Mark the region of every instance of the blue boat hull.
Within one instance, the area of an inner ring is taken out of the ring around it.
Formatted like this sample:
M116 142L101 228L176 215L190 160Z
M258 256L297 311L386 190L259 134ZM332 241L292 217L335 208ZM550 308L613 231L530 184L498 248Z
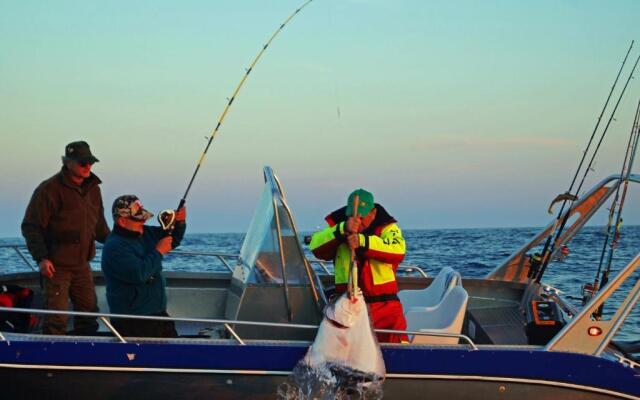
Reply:
M93 398L191 398L274 398L278 386L286 380L287 375L307 351L304 344L252 344L246 345L210 343L194 344L75 342L50 342L14 341L0 343L0 380L13 383L4 387L3 394L15 398ZM614 361L571 353L546 352L533 348L499 349L485 348L475 351L459 348L434 348L411 346L391 346L382 348L388 375L384 388L387 398L500 398L534 399L553 398L605 399L610 398L640 398L640 379L638 371Z

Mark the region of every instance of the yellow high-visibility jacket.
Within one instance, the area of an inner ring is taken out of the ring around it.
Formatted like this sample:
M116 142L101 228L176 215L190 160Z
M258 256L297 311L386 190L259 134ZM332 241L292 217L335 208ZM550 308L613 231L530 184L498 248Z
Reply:
M365 299L387 295L395 295L398 291L396 279L396 271L398 266L404 258L406 250L405 242L401 231L394 218L390 216L382 206L376 203L377 215L371 225L359 235L360 246L356 251L359 272L358 285L363 291ZM348 279L351 252L345 241L344 226L347 218L345 214L346 206L335 211L325 218L329 226L324 229L313 234L310 245L310 249L317 258L334 262L336 292L345 292Z

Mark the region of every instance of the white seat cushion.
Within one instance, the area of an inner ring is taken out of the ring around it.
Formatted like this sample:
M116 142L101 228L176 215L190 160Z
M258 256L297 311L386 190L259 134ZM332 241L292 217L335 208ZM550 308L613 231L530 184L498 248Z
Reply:
M461 332L468 299L468 295L465 289L461 285L456 285L449 290L442 301L436 307L411 307L405 314L409 331L432 331L444 333L451 333L460 334ZM411 341L412 343L429 344L457 344L459 339L455 337L443 337L420 335L414 335Z
M414 307L426 307L428 308L437 306L442 300L447 292L452 288L461 282L460 274L449 267L443 267L433 281L427 288L418 290L403 290L398 293L399 298L405 310L408 310Z

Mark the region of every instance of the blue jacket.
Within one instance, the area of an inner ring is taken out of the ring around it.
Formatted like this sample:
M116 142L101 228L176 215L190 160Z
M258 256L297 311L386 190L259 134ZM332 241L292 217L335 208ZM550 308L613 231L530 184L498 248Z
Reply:
M159 227L144 226L144 233L140 233L129 231L116 225L106 241L103 249L101 266L105 278L107 299L111 313L142 315L153 315L166 310L166 281L162 274L162 256L155 248L156 244L164 235L164 231ZM183 238L186 228L186 224L177 224L173 234L173 248L177 247Z

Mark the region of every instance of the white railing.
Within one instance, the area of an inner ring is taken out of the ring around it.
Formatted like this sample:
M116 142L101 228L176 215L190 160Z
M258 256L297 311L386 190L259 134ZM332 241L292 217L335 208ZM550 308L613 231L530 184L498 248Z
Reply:
M67 311L37 309L0 307L0 312L25 313L40 315L63 315L85 317L95 317L100 319L105 325L118 339L121 343L127 343L125 339L109 322L106 318L115 318L145 320L216 324L223 325L226 330L237 340L240 345L245 345L245 343L230 326L230 324L237 325L272 327L300 329L309 329L318 330L318 325L299 324L268 322L239 320L196 318L149 316L122 314L99 313L89 312ZM457 338L466 342L472 350L479 350L474 342L467 335L424 330L418 331L412 331L381 329L373 329L377 333L388 333L413 335ZM0 340L7 341L7 340L0 331Z

